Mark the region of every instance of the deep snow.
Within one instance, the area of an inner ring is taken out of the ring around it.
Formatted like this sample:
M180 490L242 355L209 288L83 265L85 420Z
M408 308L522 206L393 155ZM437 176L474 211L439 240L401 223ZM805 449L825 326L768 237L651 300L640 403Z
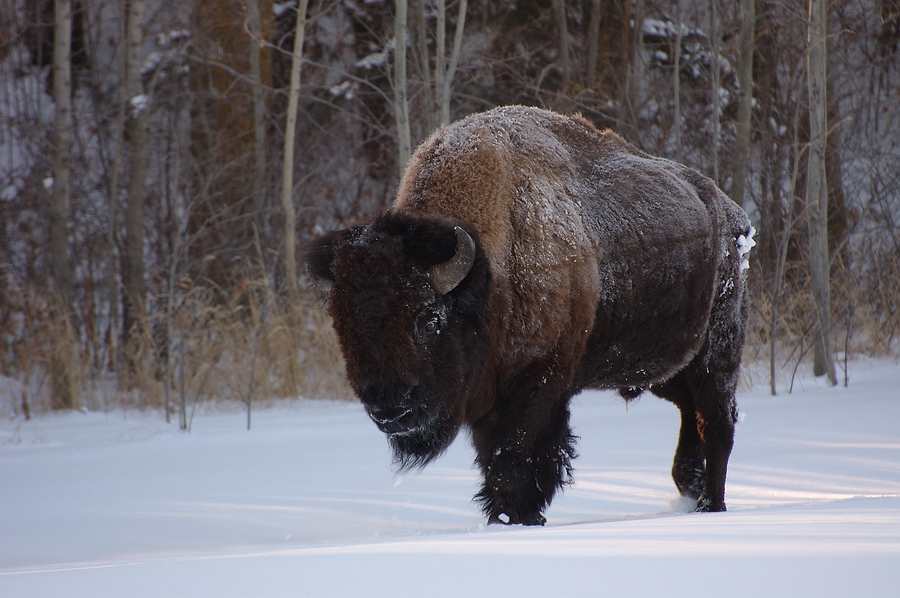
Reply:
M254 413L254 429L247 433L243 413L197 415L190 435L160 421L160 415L128 413L47 415L32 421L0 420L0 597L263 596L705 596L898 596L900 571L900 366L890 362L853 364L850 388L825 388L807 379L789 395L769 397L763 388L738 393L742 415L728 478L728 513L694 515L677 495L668 473L677 435L678 415L675 407L648 395L628 407L612 393L585 393L573 401L573 425L580 438L575 484L552 504L545 528L487 526L471 498L479 485L469 445L461 436L446 455L419 474L394 476L386 441L357 404L298 401Z

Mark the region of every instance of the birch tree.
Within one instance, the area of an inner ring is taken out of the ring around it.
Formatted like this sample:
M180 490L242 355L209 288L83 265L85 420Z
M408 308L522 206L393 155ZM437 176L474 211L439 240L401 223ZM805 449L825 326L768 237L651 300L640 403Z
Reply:
M830 264L827 233L828 211L826 165L827 124L826 72L827 58L826 32L827 9L825 0L809 0L807 75L809 103L810 141L806 193L809 233L809 261L812 287L815 304L814 374L818 376L827 375L830 384L837 385L837 380L831 345Z
M291 73L284 145L282 175L281 206L284 212L285 259L284 264L288 292L293 295L297 291L296 268L296 240L295 225L296 217L293 202L293 176L294 148L302 57L308 0L299 0L296 18L296 25L291 65Z
M446 0L437 0L436 9L436 20L434 32L434 74L431 70L432 51L429 47L429 38L426 20L427 0L413 1L409 16L413 25L408 27L413 52L414 62L418 67L416 71L429 95L426 112L426 127L428 131L450 122L450 103L453 80L458 66L468 8L468 0L459 0L457 18L448 55L447 50L447 13Z

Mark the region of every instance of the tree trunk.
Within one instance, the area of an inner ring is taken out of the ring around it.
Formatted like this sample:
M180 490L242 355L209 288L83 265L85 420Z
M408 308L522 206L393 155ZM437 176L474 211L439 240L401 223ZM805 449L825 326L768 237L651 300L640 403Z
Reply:
M602 0L592 0L588 34L588 46L587 69L586 83L588 88L593 89L596 82L596 73L598 64L600 23L602 14L601 3Z
M447 29L446 0L438 0L435 29L435 61L433 85L430 67L430 55L425 17L426 6L423 1L413 3L411 17L414 25L410 34L413 44L413 54L417 59L423 84L432 94L433 102L429 102L426 112L426 125L429 131L450 121L450 101L452 84L458 64L467 10L467 0L460 0L456 25L449 56L447 56ZM412 149L412 142L410 138L410 153Z
M118 112L114 123L112 148L114 153L110 167L108 191L106 248L107 254L106 283L110 308L108 339L108 366L111 371L118 371L119 357L115 348L119 339L120 312L119 271L117 256L117 240L119 197L119 182L122 169L125 125L128 113L128 102L123 88L127 77L126 60L120 62L120 71L123 93L119 93ZM120 29L121 39L126 39L126 11L120 5Z
M55 108L52 159L52 176L50 222L51 268L56 293L67 318L71 308L71 271L69 262L68 219L70 192L70 148L73 138L71 70L70 58L72 13L71 0L55 0L55 34L53 68L53 91Z
M284 145L282 176L281 204L284 212L285 276L288 293L293 296L297 291L295 211L293 201L293 179L294 147L300 83L300 76L308 0L300 0L298 4L292 62Z
M254 195L255 218L257 225L257 230L261 230L264 220L263 215L266 193L266 140L264 87L261 64L261 54L260 47L263 42L259 0L248 0L249 16L249 27L252 39L250 45L250 59L253 94L254 138L255 142L254 148L255 165L252 191ZM267 3L266 10L271 11L271 3Z
M795 157L792 161L792 168L790 176L790 187L787 194L786 213L780 221L783 225L779 227L772 225L769 233L773 238L772 244L777 253L774 263L774 280L768 285L771 290L771 309L769 323L769 370L770 392L772 396L776 396L776 353L778 337L777 327L780 315L780 308L785 280L785 271L791 239L794 229L795 212L797 189L801 166L800 160ZM763 189L771 189L770 211L775 212L775 206L781 204L780 194L781 184L774 183L770 186L766 185L764 177L769 174L768 170L763 172ZM789 147L800 148L800 113L799 106L795 104L795 108L792 126L792 142ZM779 242L778 237L779 229L781 233Z
M681 0L676 0L676 42L673 50L674 54L673 60L674 68L673 88L674 102L674 116L673 114L675 146L674 155L675 160L680 162L682 158L681 131L682 122L681 107L681 96L680 75L683 33Z
M739 84L739 102L738 107L733 176L731 192L731 199L739 205L743 206L746 186L747 168L750 144L752 112L753 84L753 63L755 24L755 0L740 0L741 16L740 49L740 59L738 76Z
M437 15L435 35L435 49L436 53L435 68L435 81L436 83L434 91L438 124L446 124L441 117L442 113L443 91L446 79L446 65L445 61L446 51L446 0L437 0Z
M412 151L407 95L406 51L407 47L407 0L397 0L395 11L395 45L394 68L394 88L395 116L398 133L398 154L400 177L405 169Z
M711 91L712 99L712 122L713 128L711 146L713 179L716 185L720 185L719 161L720 109L721 72L719 62L720 58L719 47L719 35L718 31L719 19L717 12L717 0L710 0L710 33L709 37L711 58L710 62L712 87Z
M460 3L456 27L454 33L453 44L446 71L440 91L441 93L440 101L439 120L441 125L445 125L449 123L450 119L450 93L452 84L458 64L459 56L466 17L467 7L467 0L461 0ZM445 56L439 55L439 61L443 61Z
M429 132L435 129L438 125L440 117L440 110L437 93L437 85L433 83L431 68L431 51L429 47L429 36L426 18L426 0L419 0L412 3L410 18L413 24L410 30L411 44L417 73L424 87L431 96L431 100L425 102L426 106L424 117L426 127ZM440 33L438 28L436 35ZM435 69L439 68L435 63Z
M836 386L837 380L831 346L830 271L827 224L828 214L826 162L827 124L826 70L827 57L826 46L826 23L827 13L825 0L809 0L808 67L808 81L810 128L810 146L807 182L807 208L809 227L809 244L811 280L816 309L815 333L814 374L818 376L827 375L830 383Z
M122 345L128 384L133 385L142 355L143 333L146 323L144 296L144 245L143 220L146 195L146 182L149 136L149 108L141 77L141 54L144 0L130 0L126 5L126 75L125 88L128 114L125 125L125 137L129 145L130 166L125 223L125 247L122 270L123 292L123 312Z
M556 22L556 28L558 37L560 57L560 61L562 70L562 86L564 91L570 85L572 71L570 55L566 4L565 0L554 0L552 1Z
M828 129L825 153L828 196L828 247L832 263L835 259L846 260L845 244L849 231L848 212L843 182L843 176L841 130L843 122L840 115L840 105L834 90L834 77L829 77L826 84L826 92L828 101L827 122ZM826 29L827 40L826 45L826 62L834 55L832 47L835 37Z
M49 235L52 277L57 305L55 321L57 338L50 357L50 373L52 380L51 406L55 409L70 409L76 407L76 393L73 379L74 369L74 340L71 328L72 306L72 280L69 256L68 221L70 190L70 149L73 135L71 69L71 46L72 12L71 0L56 0L54 23L55 32L53 58L53 91L55 107L52 158L52 178Z

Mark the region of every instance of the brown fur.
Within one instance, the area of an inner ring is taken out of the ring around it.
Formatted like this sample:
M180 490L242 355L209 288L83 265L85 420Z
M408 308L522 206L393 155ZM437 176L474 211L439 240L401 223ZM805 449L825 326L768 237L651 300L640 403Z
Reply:
M610 131L599 132L586 121L531 108L504 107L470 117L435 132L412 156L392 210L373 223L316 240L307 253L312 273L334 282L330 305L352 383L373 417L389 435L401 464L424 464L447 447L460 425L469 425L486 483L479 496L491 521L543 523L541 512L568 478L574 440L568 426L568 400L583 388L615 388L632 398L646 388L676 404L682 410L682 436L672 473L681 492L699 499L698 510L724 510L725 470L733 436L734 392L746 318L746 299L735 239L750 229L746 215L706 178L681 165L640 152ZM426 269L454 254L453 226L463 226L477 241L477 262L458 288L439 297L427 282ZM439 313L442 336L423 341L415 326Z

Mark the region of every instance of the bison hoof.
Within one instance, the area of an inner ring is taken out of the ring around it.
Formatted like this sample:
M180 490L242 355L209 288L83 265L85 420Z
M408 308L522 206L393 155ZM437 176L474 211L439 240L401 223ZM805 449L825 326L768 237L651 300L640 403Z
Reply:
M488 520L488 524L499 524L510 525L519 524L529 526L542 526L546 523L546 519L542 514L538 513L522 517L512 517L503 512L492 514Z
M702 461L698 463L676 463L672 471L672 476L676 486L682 496L697 500L701 498L705 492L705 467Z
M687 498L698 500L704 495L704 484L702 480L695 483L680 483L676 482L676 487L681 495Z
M699 498L695 512L722 512L726 511L726 504L722 501L714 501L705 494Z

